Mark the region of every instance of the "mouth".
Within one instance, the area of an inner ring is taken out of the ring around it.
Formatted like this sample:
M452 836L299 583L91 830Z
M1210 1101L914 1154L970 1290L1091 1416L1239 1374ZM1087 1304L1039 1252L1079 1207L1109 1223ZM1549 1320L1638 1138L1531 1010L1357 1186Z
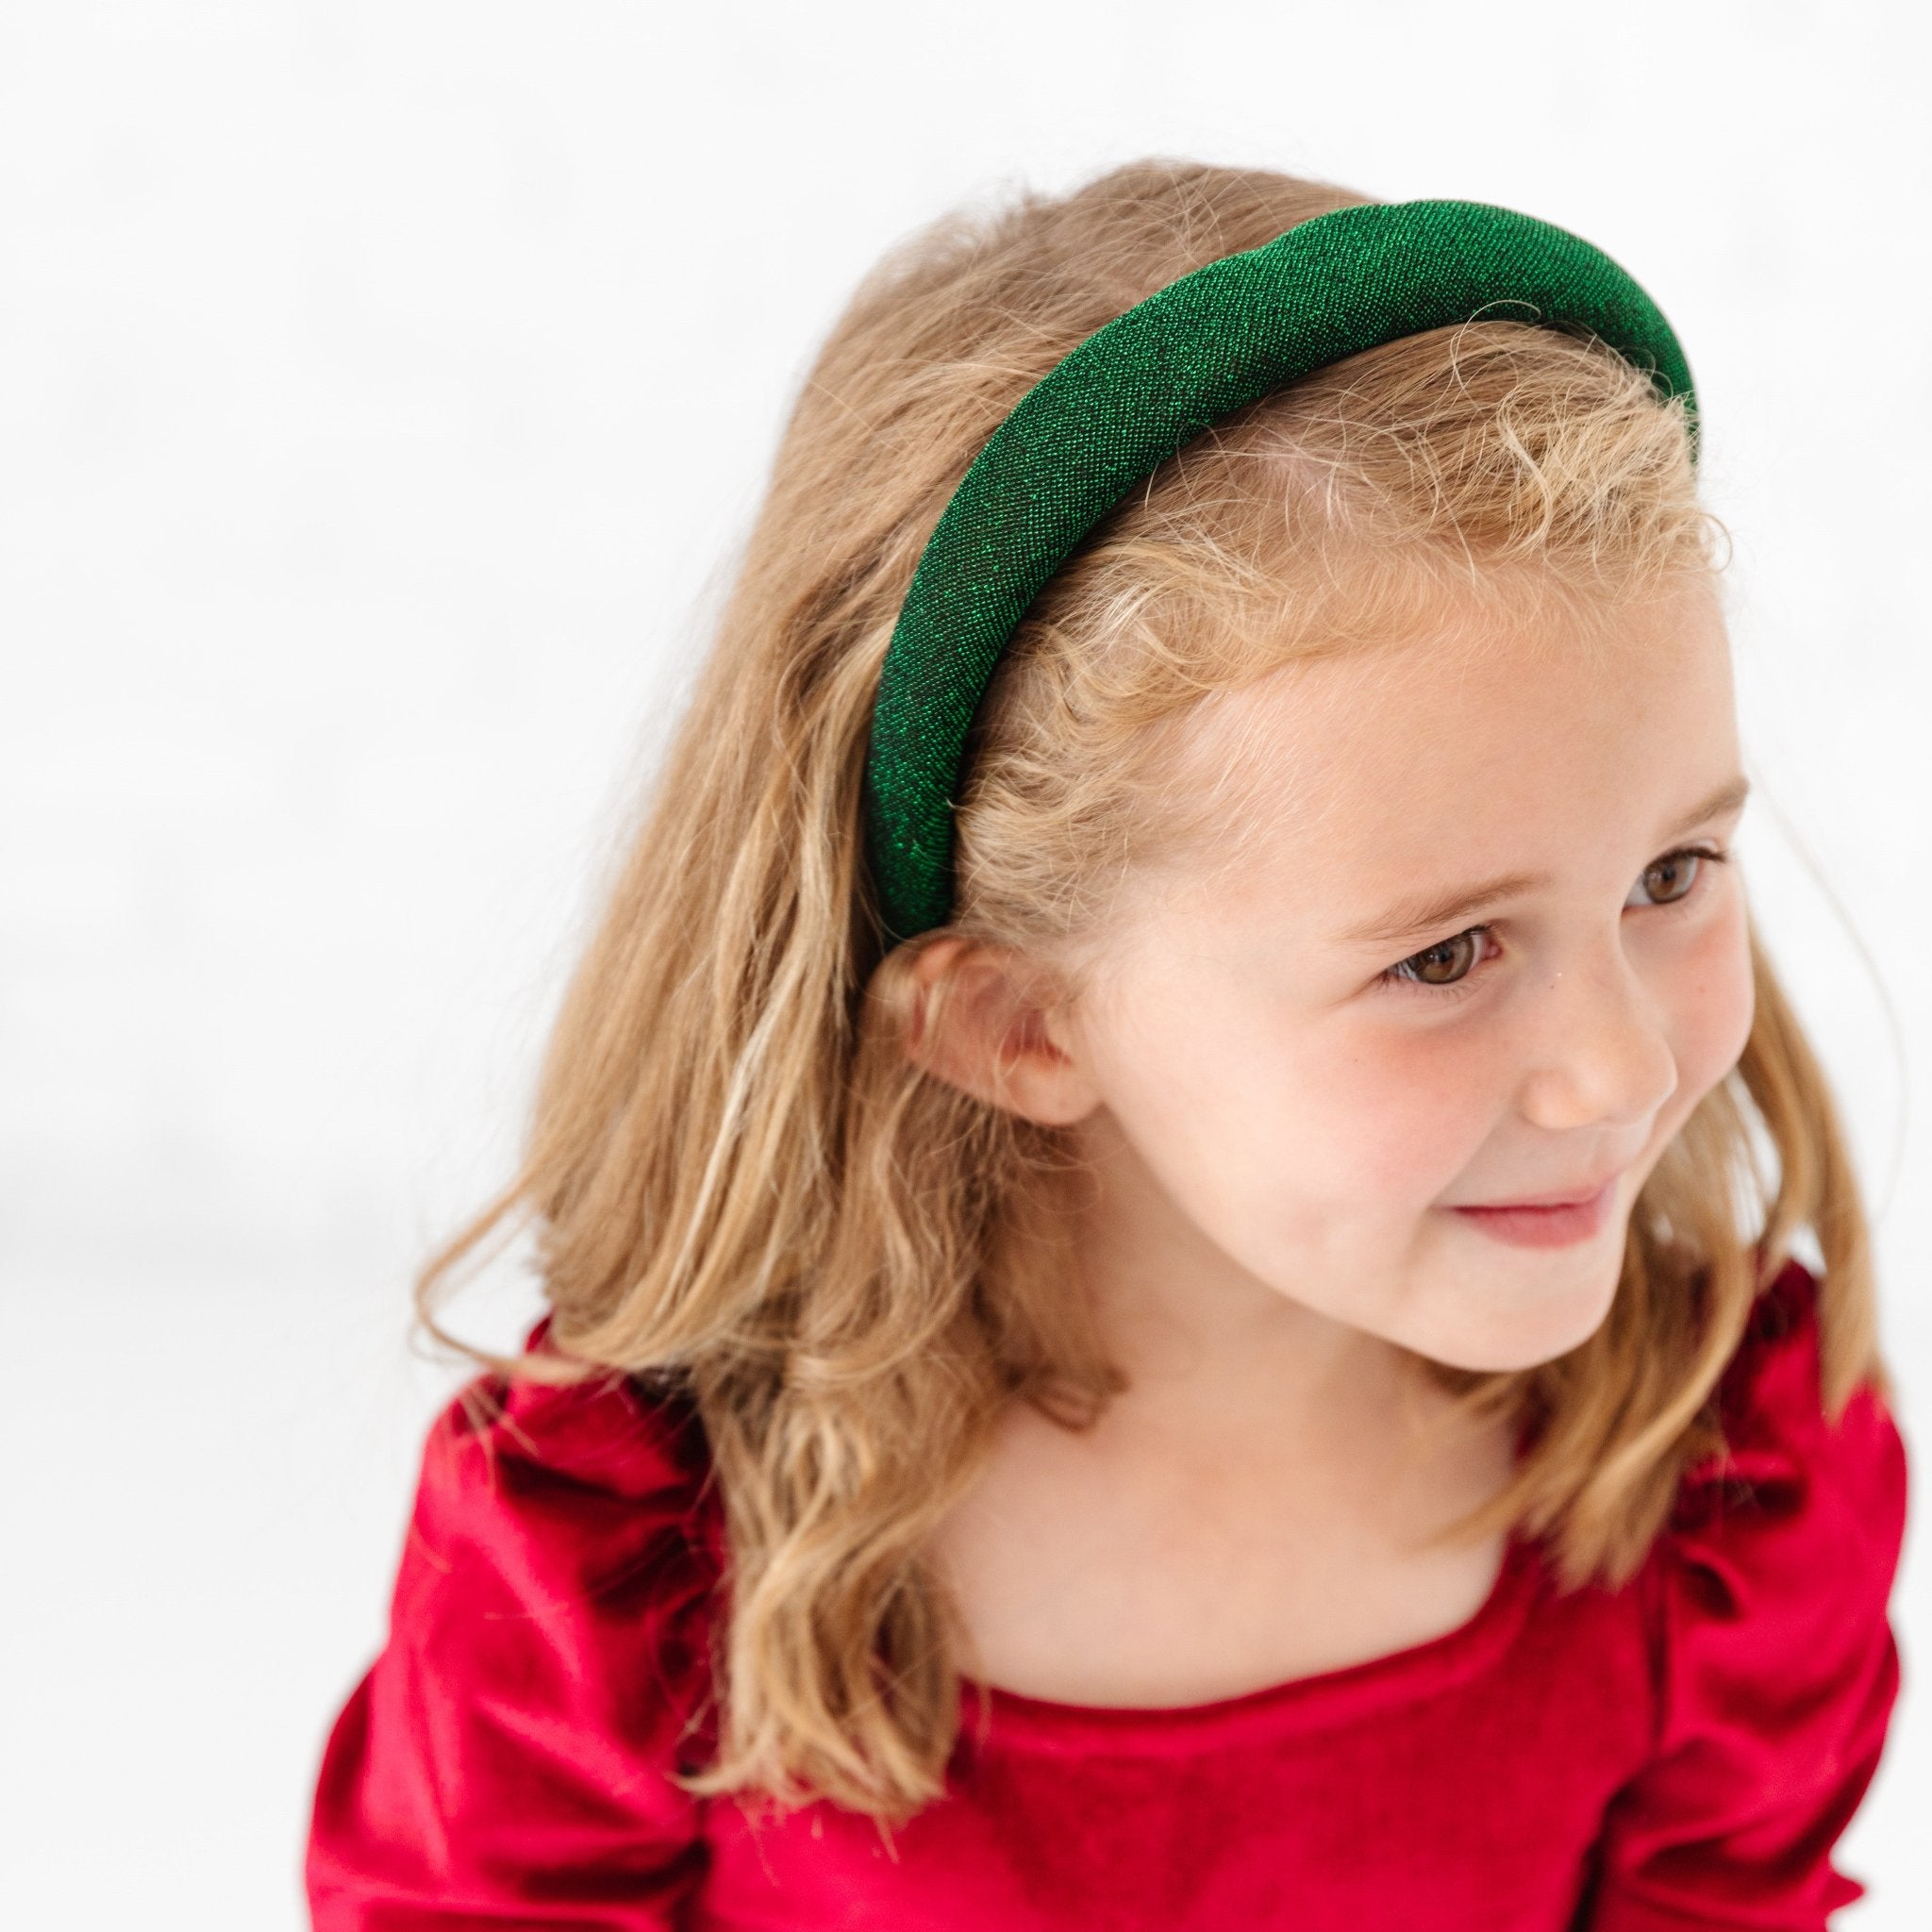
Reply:
M1604 1227L1618 1181L1614 1175L1590 1196L1568 1202L1456 1207L1451 1211L1482 1233L1513 1245L1532 1247L1555 1247L1573 1244L1591 1238Z

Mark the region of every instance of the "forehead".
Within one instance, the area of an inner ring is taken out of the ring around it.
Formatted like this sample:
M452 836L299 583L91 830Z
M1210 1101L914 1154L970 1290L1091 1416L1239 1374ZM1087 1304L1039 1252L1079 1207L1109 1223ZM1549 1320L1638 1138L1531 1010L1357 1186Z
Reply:
M1326 891L1329 924L1341 891L1352 904L1413 887L1419 878L1512 864L1546 866L1583 841L1620 846L1677 815L1738 767L1728 642L1713 584L1690 577L1644 597L1596 606L1516 608L1496 598L1444 608L1412 634L1343 656L1293 664L1199 706L1181 744L1182 764L1214 806L1184 873L1230 910Z

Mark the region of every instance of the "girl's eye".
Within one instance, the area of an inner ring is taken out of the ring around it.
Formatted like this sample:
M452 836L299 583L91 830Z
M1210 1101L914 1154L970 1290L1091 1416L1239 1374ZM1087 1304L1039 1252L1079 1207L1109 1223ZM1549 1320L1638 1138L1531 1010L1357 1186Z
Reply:
M1473 989L1472 976L1483 938L1491 928L1485 923L1435 944L1384 971L1377 978L1383 982L1459 997ZM1697 893L1706 868L1688 869L1687 860L1709 860L1719 864L1729 862L1729 854L1720 850L1685 848L1666 854L1645 870L1643 881L1661 874L1658 904L1664 910L1683 906ZM1438 979L1424 976L1439 972L1446 975ZM1477 951L1466 952L1473 942Z

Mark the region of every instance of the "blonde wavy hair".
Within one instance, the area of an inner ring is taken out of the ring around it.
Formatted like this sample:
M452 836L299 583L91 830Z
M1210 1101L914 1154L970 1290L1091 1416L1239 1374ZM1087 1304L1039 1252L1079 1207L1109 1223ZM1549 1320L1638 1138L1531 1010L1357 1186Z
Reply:
M419 1326L495 1375L563 1384L616 1370L684 1391L700 1412L727 1522L729 1604L715 1638L720 1754L685 1790L839 1803L891 1825L940 1796L961 1716L955 1610L925 1553L928 1538L983 1465L1001 1409L1017 1399L1080 1429L1125 1385L1065 1283L1067 1130L1034 1124L921 1071L907 1041L934 1013L910 967L934 932L887 950L864 865L859 792L876 675L924 542L974 457L1023 392L1099 325L1185 273L1364 196L1275 173L1156 158L1121 166L1058 198L1022 191L997 209L951 213L897 245L861 283L803 382L710 650L546 1048L521 1167L498 1196L425 1263L414 1285ZM1112 890L1221 809L1175 782L1176 737L1191 707L1296 660L1373 647L1436 589L1557 595L1590 608L1718 567L1718 529L1697 499L1681 408L1600 343L1515 321L1481 320L1373 349L1254 404L1184 449L1120 505L1062 566L1017 631L982 709L958 818L958 898L948 932L1075 960L1103 955ZM1828 1084L1753 928L1756 1017L1739 1064L1687 1120L1635 1202L1613 1310L1586 1344L1510 1374L1429 1367L1472 1415L1541 1420L1508 1487L1452 1531L1541 1535L1563 1585L1627 1580L1665 1520L1685 1466L1723 1447L1712 1391L1798 1229L1819 1241L1824 1406L1834 1418L1861 1381L1890 1391L1878 1353L1869 1226ZM558 1356L499 1356L448 1334L436 1319L464 1257L513 1227L531 1227Z

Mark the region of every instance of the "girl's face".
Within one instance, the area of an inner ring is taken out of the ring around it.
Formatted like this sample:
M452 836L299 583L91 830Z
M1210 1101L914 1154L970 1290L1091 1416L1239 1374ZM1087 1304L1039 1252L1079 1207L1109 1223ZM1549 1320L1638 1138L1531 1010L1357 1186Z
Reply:
M1494 1371L1544 1361L1587 1341L1611 1307L1633 1199L1669 1141L1742 1052L1754 1014L1742 880L1724 852L1740 818L1742 787L1726 636L1712 585L1696 578L1596 621L1450 616L1439 632L1378 658L1296 665L1197 714L1190 748L1199 772L1233 774L1241 794L1198 861L1135 881L1101 978L1044 1024L1053 1045L1024 1072L1041 1116L1074 1123L1102 1175L1115 1254L1155 1254L1175 1288L1218 1277L1246 1298L1258 1284L1345 1324L1451 1365ZM1457 1208L1583 1194L1610 1180L1595 1231L1561 1245L1517 1245ZM1239 835L1247 857L1220 865Z

